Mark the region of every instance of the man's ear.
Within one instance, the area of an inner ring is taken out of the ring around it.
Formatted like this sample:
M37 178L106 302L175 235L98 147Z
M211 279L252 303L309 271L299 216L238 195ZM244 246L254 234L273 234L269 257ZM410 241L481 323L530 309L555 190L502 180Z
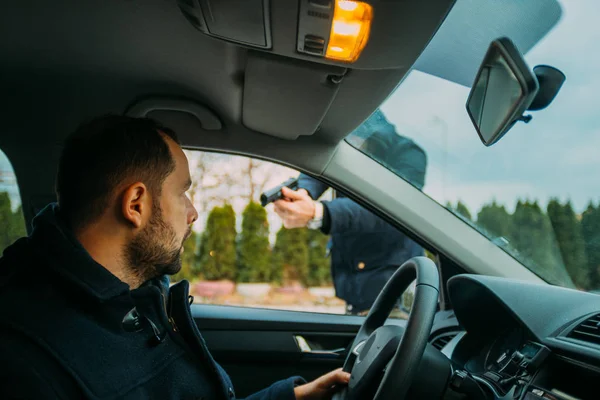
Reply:
M136 228L140 228L146 219L150 216L151 211L151 200L146 186L142 182L137 182L127 187L122 197L121 208L123 217Z

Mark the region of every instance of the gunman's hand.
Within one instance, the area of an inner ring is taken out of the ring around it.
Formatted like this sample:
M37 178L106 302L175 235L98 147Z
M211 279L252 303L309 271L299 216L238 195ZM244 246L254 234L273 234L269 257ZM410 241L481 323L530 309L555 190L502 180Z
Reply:
M308 223L315 215L315 202L309 195L305 189L300 189L295 191L283 186L282 191L284 198L274 202L274 211L282 218L284 227L288 229L306 227Z

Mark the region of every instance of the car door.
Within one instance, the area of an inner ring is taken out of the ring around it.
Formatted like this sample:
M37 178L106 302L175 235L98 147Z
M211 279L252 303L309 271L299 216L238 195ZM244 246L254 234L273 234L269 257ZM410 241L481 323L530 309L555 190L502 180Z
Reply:
M246 308L230 306L202 305L193 305L193 314L211 352L216 360L221 364L231 377L238 397L244 397L270 385L278 380L294 376L300 376L310 380L342 366L349 347L361 324L363 317L280 310Z
M294 376L301 376L309 381L343 365L347 352L365 317L359 316L337 315L281 310L246 308L236 306L206 305L195 304L191 307L193 315L213 356L229 374L233 382L238 397L245 397L271 385L278 380ZM439 310L436 315L430 337L430 343L440 351L461 331L454 314L451 310ZM406 319L391 318L385 323L405 327Z

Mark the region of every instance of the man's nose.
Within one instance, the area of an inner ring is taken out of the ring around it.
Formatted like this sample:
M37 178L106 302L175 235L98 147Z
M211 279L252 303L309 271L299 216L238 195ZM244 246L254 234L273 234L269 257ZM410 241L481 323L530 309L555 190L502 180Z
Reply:
M195 207L191 203L191 212L189 213L188 222L189 225L193 224L198 218L198 213Z

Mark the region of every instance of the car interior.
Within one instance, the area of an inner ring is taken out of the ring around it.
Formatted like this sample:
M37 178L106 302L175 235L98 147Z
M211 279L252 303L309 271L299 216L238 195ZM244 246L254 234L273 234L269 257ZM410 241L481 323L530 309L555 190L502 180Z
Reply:
M231 376L238 396L243 397L284 378L298 374L310 381L339 366L352 372L353 380L336 398L359 399L592 399L600 372L600 296L551 284L427 195L345 140L348 134L363 123L415 69L471 88L491 43L501 36L511 39L526 54L553 28L560 16L560 6L554 1L431 0L426 2L381 0L106 0L101 2L59 1L6 2L3 7L0 42L3 127L0 146L14 169L27 228L38 211L54 200L54 180L62 142L82 121L108 113L153 118L177 132L183 148L248 156L294 168L336 188L395 226L436 256L434 262L423 258L409 261L392 278L367 317L216 305L192 304L192 312L213 356ZM357 7L362 10L355 42L336 41L332 23ZM391 306L416 278L415 302L408 320L387 319ZM491 141L499 140L525 109L521 109Z

